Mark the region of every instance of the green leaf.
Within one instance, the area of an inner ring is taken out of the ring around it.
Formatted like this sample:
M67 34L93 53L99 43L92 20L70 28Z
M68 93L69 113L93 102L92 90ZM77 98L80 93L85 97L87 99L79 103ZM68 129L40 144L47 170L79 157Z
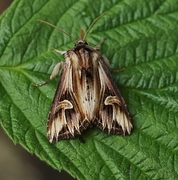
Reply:
M99 0L95 2L91 0L80 1L72 0L61 1L55 0L15 0L11 6L0 18L0 124L14 143L19 143L31 153L36 154L39 158L58 170L64 169L78 179L137 179L176 179L178 175L178 135L177 131L178 125L178 28L178 0L166 0L113 0L109 1ZM86 142L83 144L77 139L64 140L54 144L50 144L46 136L46 126L48 113L54 95L58 80L56 78L43 87L35 87L31 85L32 82L39 83L48 78L55 65L65 58L55 53L52 49L66 50L72 48L74 44L69 37L53 28L36 20L42 19L59 27L71 34L76 40L79 36L79 29L87 29L94 19L107 10L107 13L95 23L87 38L90 45L94 46L104 38L106 39L101 47L101 52L109 59L112 68L124 70L112 73L128 106L134 127L132 134L126 137L114 135L108 135L96 128L89 129L82 135Z

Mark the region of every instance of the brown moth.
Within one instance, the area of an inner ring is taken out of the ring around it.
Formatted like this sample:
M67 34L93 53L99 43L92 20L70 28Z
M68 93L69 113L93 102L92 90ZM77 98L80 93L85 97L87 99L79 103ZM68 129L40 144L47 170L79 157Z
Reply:
M101 54L98 48L89 46L85 39L89 31L93 25L103 14L93 21L83 37L81 36L72 49L65 51L61 51L54 49L57 52L65 55L65 61L57 64L54 69L49 79L51 79L58 74L60 68L62 67L62 69L58 85L52 104L49 114L47 126L47 135L50 142L55 142L64 139L73 138L81 134L84 130L93 125L95 125L101 129L108 132L108 134L131 134L132 125L128 111L125 102L112 78L108 65L108 60L103 56ZM73 39L70 35L59 28L47 22L40 20L41 21L56 28L69 36ZM40 86L46 84L48 80L40 84L33 84L36 86Z

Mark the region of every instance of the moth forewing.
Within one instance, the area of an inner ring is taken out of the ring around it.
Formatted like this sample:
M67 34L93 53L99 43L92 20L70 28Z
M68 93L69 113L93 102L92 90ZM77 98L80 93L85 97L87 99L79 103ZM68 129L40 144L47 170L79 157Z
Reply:
M107 62L106 58L101 56L100 61L99 59L99 64L98 68L100 76L100 81L102 85L103 89L102 91L103 93L103 98L102 96L103 101L101 104L100 115L99 122L98 126L102 129L108 131L108 133L125 134L123 135L132 133L131 132L132 126L130 118L125 102L118 89L112 78L110 71L109 71Z
M47 128L47 135L50 142L55 142L62 139L72 138L81 135L82 131L95 124L97 126L101 129L109 133L118 134L130 134L131 132L132 126L129 114L125 102L112 78L109 67L107 58L101 56L99 49L95 47L93 48L89 46L85 40L87 34L91 28L91 27L104 13L94 21L88 29L83 38L81 37L76 43L74 48L66 51L61 51L54 49L56 52L65 55L65 61L56 65L49 79L53 78L62 66L62 69L55 95L51 107L49 114ZM45 81L39 85L43 85L48 81ZM55 28L57 26L51 25ZM65 32L59 28L60 31ZM50 25L52 24L44 22Z

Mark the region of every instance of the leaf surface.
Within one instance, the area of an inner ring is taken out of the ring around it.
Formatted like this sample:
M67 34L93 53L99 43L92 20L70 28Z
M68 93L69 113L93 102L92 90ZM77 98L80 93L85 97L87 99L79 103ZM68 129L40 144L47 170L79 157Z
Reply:
M69 0L64 1L50 0L30 0L26 1L15 0L8 10L0 18L0 117L0 124L13 141L20 144L31 153L36 154L39 158L58 170L64 169L78 179L105 179L109 180L116 179L176 179L178 175L178 135L177 131L178 125L178 37L178 0L167 1L163 0L152 1L132 0L113 0L109 1L99 0L94 3L90 0L81 1ZM87 36L87 40L91 46L98 44L102 39L107 38L101 46L101 53L108 58L113 69L124 69L118 72L113 72L113 76L128 106L134 127L132 134L126 137L114 135L108 135L96 128L89 129L82 135L86 142L83 144L77 139L65 140L51 145L46 136L46 126L48 114L58 81L56 78L43 87L35 87L31 85L32 82L39 83L48 78L56 64L65 58L56 53L52 49L66 50L75 47L70 38L53 28L38 21L40 19L47 21L66 31L77 39L81 28L86 31L90 24L104 11L108 12L97 21Z

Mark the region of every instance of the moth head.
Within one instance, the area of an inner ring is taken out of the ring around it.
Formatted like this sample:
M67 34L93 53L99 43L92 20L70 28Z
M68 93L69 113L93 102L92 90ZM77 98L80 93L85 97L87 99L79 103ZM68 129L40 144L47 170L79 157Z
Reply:
M88 44L85 40L81 39L79 39L75 45L88 45Z
M84 30L82 29L80 29L80 37L76 43L75 42L75 46L86 45L88 45L87 41L84 39L84 35L82 34L84 34Z

